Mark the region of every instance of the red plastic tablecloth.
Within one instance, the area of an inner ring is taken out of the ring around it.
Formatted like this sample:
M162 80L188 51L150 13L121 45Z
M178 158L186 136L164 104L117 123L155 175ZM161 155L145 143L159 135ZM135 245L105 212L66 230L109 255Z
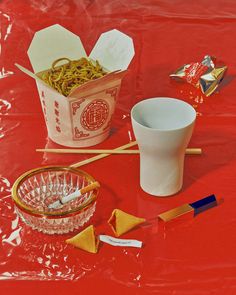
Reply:
M17 0L11 1L3 0L0 4L1 36L0 93L0 142L1 146L0 177L0 280L0 290L16 294L34 292L38 294L53 292L60 294L98 293L111 294L156 294L165 295L236 294L235 218L236 128L235 72L236 60L236 4L234 0L199 1L169 0L156 1L146 0L114 1L106 0L82 1L70 0ZM187 221L168 228L164 234L158 231L156 222L128 233L123 237L141 239L146 245L141 249L112 247L105 244L95 256L65 245L64 240L68 235L52 237L33 231L16 217L10 195L10 189L15 179L26 170L49 164L71 164L87 157L76 155L54 155L35 153L37 147L53 146L52 142L48 139L35 82L16 69L15 62L31 68L26 52L35 32L56 22L80 36L88 54L101 33L110 29L117 28L133 38L135 46L135 57L131 63L129 73L123 81L113 123L113 133L99 148L116 147L130 141L130 108L139 100L150 97L163 96L176 97L192 104L198 112L197 122L190 146L201 147L204 151L201 156L187 156L185 163L184 185L180 194L167 198L155 198L143 192L139 186L139 159L137 155L115 155L82 167L102 183L96 214L91 221L100 233L111 234L106 222L115 207L149 219L164 211L182 204L191 202L213 193L224 198L223 204ZM182 64L201 60L205 54L214 55L228 66L227 76L217 92L207 98L191 86L170 81L168 75ZM13 232L18 236L11 244L4 242Z

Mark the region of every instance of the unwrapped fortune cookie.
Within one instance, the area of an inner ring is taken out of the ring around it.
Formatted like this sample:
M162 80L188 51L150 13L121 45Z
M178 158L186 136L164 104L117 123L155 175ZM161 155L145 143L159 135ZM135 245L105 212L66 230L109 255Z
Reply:
M79 248L88 252L93 253L97 253L98 249L99 241L96 236L94 227L95 226L91 225L89 226L81 232L75 236L71 238L66 240L66 243L69 244L73 245L74 247Z
M144 223L146 220L144 218L140 218L133 215L127 213L119 209L114 209L112 213L110 219L109 217L108 223L111 227L116 236L118 237L123 234L129 231L138 225Z

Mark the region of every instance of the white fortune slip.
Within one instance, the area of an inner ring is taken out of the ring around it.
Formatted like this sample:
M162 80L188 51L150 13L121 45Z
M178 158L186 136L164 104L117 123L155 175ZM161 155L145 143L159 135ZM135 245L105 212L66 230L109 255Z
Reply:
M83 188L79 190L78 189L74 192L66 196L61 199L56 201L48 206L49 209L56 209L61 206L77 198L94 189L99 187L101 185L96 181Z
M120 239L116 238L106 235L99 235L99 240L105 243L109 244L113 246L126 247L132 247L141 248L142 246L142 242L137 240L127 239Z

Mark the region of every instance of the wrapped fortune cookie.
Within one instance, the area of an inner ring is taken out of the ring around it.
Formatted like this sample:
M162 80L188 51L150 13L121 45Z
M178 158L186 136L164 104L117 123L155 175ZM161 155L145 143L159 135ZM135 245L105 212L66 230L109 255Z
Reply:
M75 236L71 238L66 240L66 243L69 244L73 245L73 246L81 249L91 253L97 253L98 249L99 241L96 236L94 227L95 226L91 225L89 226L81 232Z
M194 62L187 64L185 64L179 68L173 73L169 76L173 79L180 81L186 82L191 84L195 87L201 89L202 93L209 97L212 93L216 90L223 79L227 70L227 66L221 65L216 64L216 59L208 55L206 55L201 62Z
M110 219L109 217L108 223L111 227L116 236L118 237L123 234L127 232L132 229L138 225L144 223L146 220L144 218L140 218L133 215L127 213L123 211L118 209L114 209L112 213Z

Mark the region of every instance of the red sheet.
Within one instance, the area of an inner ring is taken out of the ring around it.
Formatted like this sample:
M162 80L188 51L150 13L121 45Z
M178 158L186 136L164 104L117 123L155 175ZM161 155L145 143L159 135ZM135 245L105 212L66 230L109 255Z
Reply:
M148 0L114 1L24 0L5 1L0 2L1 37L0 94L0 134L1 154L0 177L0 290L16 294L34 290L35 294L54 292L58 294L103 293L178 295L191 294L236 294L235 215L235 180L236 108L235 91L236 4L234 0L198 1L170 0L154 1ZM59 23L81 37L88 54L101 33L115 27L133 38L136 52L129 71L123 82L113 122L113 133L97 148L112 148L129 142L131 130L129 112L134 103L144 98L160 96L178 97L192 104L198 112L197 122L190 146L203 148L202 156L186 156L184 186L180 194L167 198L155 198L143 192L139 186L139 159L137 155L115 155L82 167L102 183L96 214L91 221L99 233L112 234L106 222L115 207L149 219L164 211L185 203L189 203L213 193L224 198L224 203L192 219L168 227L163 234L159 229L156 221L152 221L149 226L141 227L126 234L124 238L141 239L146 245L141 249L112 247L105 244L95 256L65 245L64 240L71 235L49 236L33 231L16 217L10 195L10 188L18 176L29 169L50 164L71 164L87 157L80 155L53 155L36 153L35 148L56 147L48 138L35 83L14 66L15 61L29 68L30 64L26 53L35 31L55 23ZM228 65L228 73L219 91L207 98L191 86L170 81L168 75L182 64L201 60L205 54L214 55ZM3 241L16 231L18 238L10 244ZM41 281L36 283L29 280Z

